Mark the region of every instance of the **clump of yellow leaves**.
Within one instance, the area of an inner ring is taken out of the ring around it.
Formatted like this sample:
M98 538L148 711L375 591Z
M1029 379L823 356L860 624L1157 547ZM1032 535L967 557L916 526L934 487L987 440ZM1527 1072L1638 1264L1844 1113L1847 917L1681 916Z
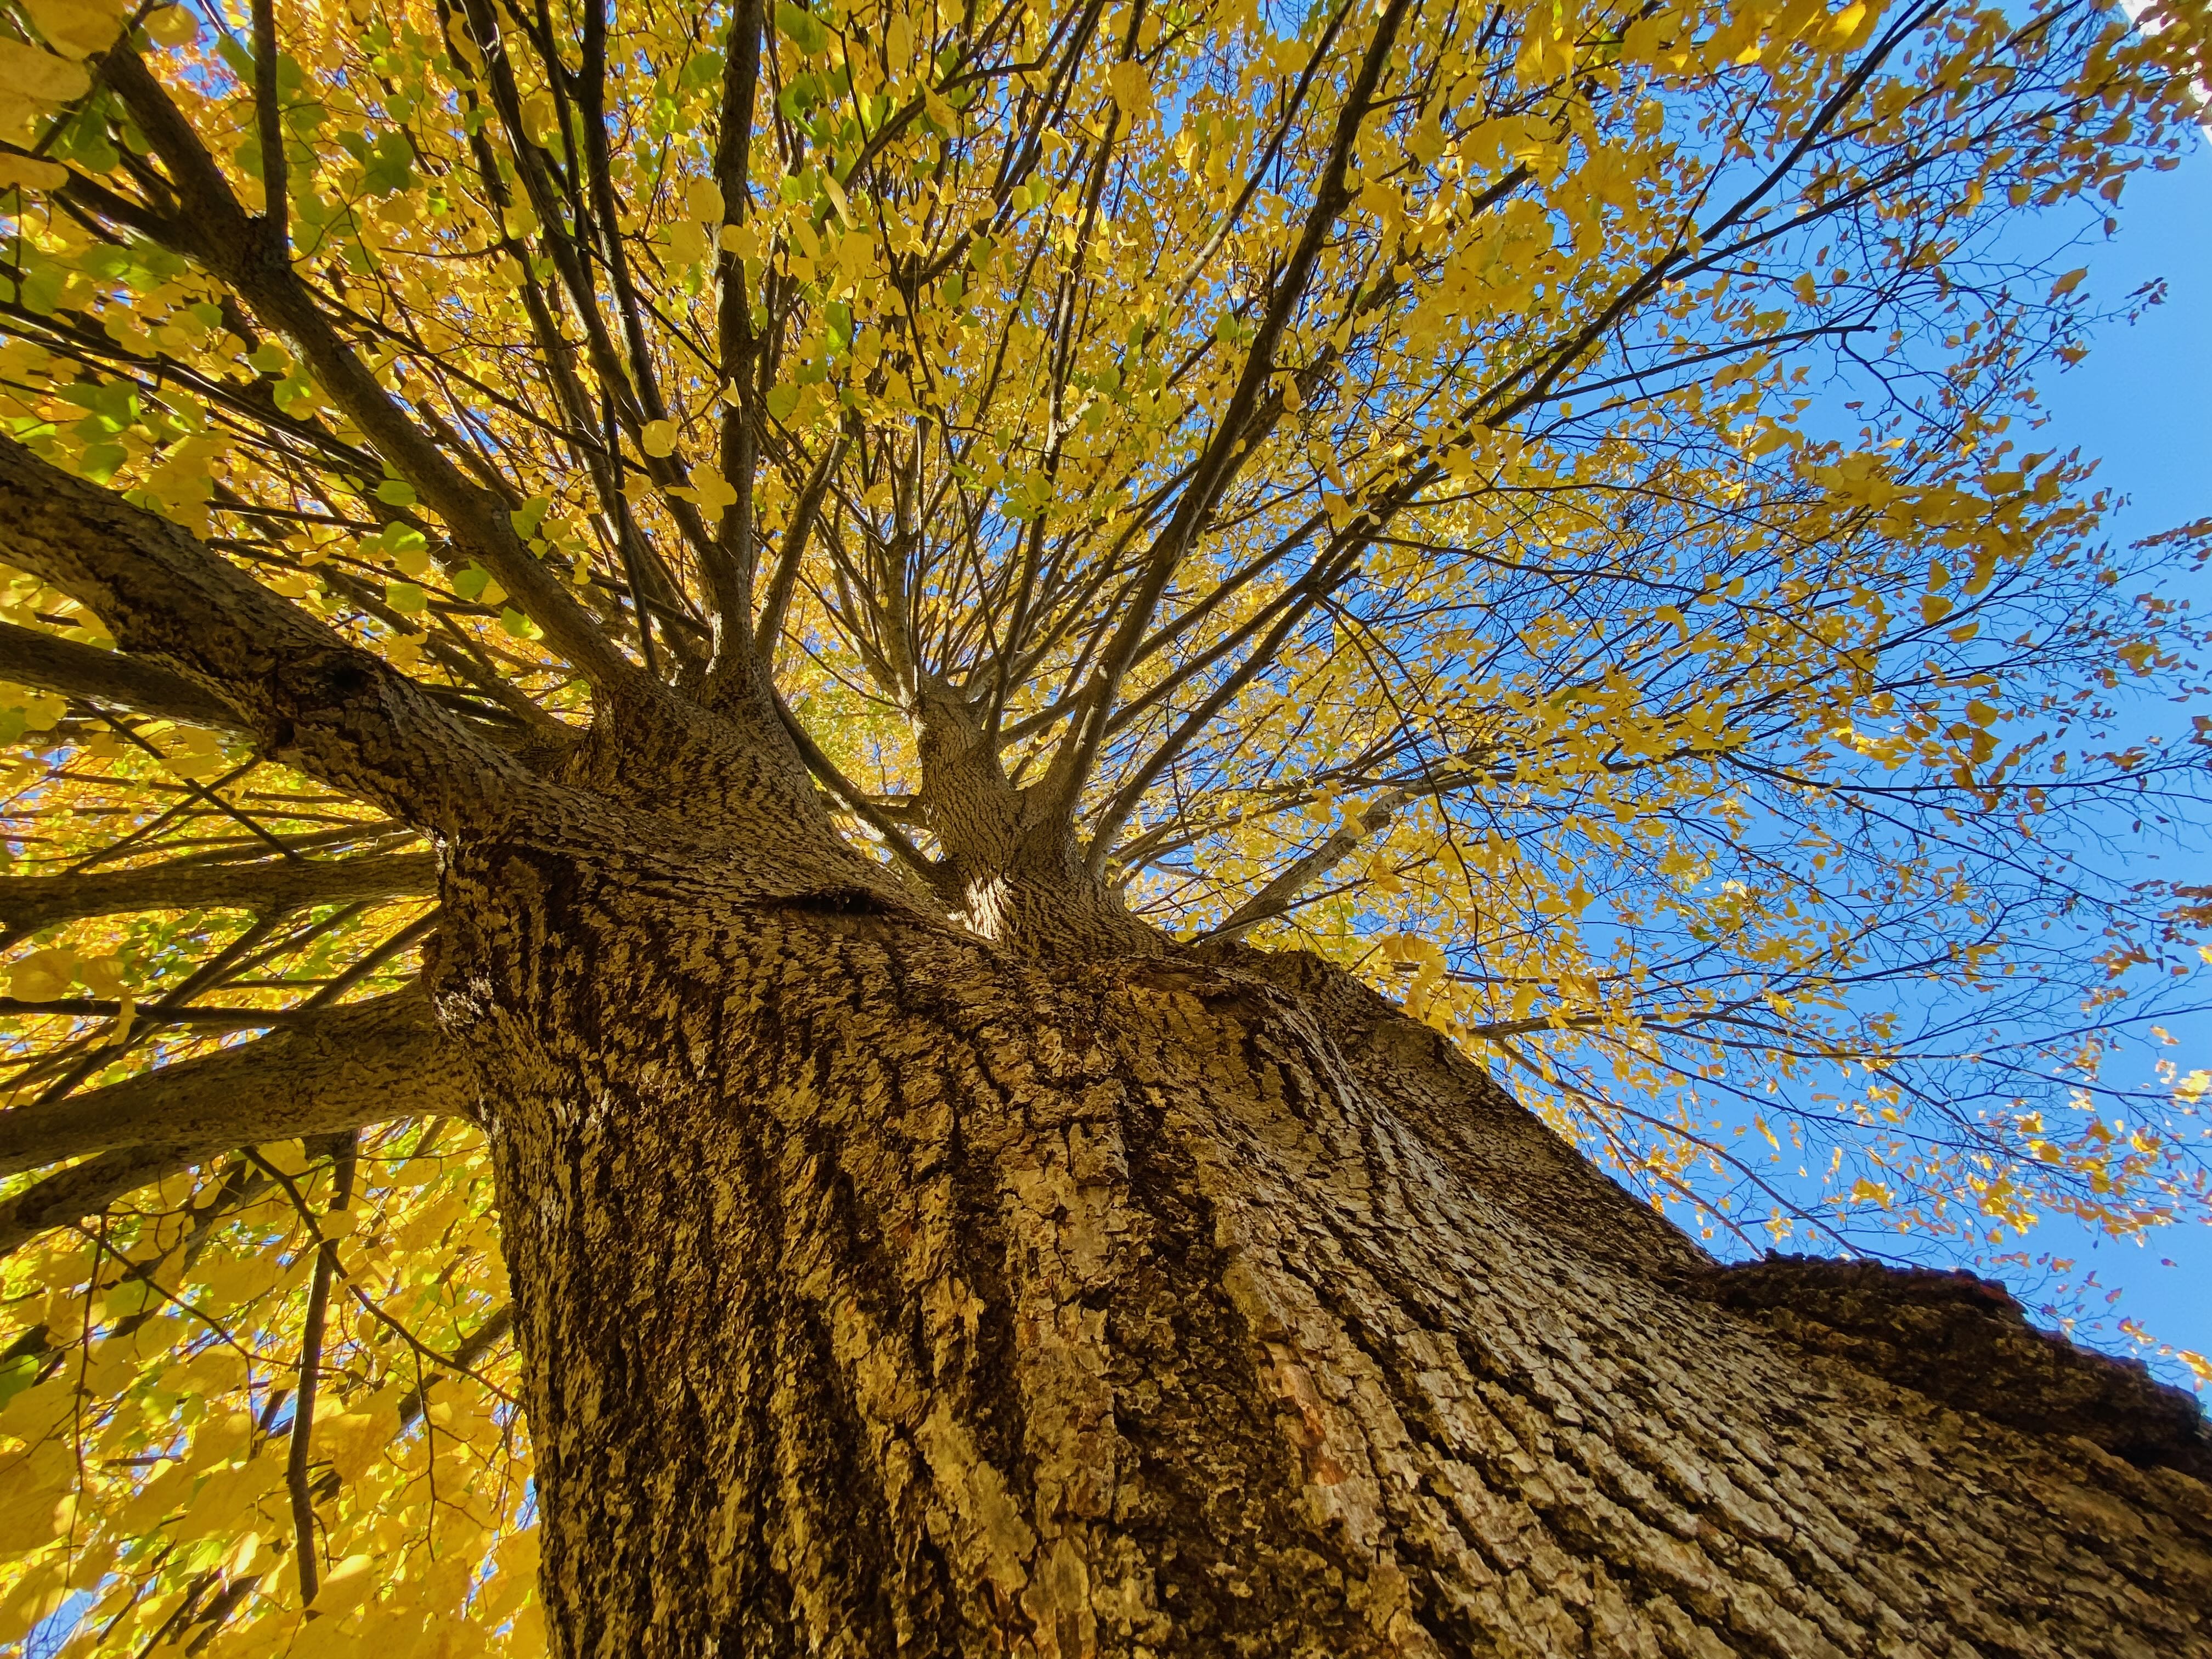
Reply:
M373 1139L360 1150L361 1184L348 1211L328 1211L328 1177L294 1142L163 1184L92 1232L63 1232L17 1252L0 1282L0 1465L9 1497L0 1513L0 1547L12 1561L0 1614L0 1640L14 1641L65 1603L81 1616L73 1652L182 1649L219 1630L219 1655L352 1653L365 1641L395 1654L536 1652L541 1645L533 1600L534 1550L512 1344L474 1342L506 1307L480 1139L434 1127ZM309 1619L300 1610L286 1458L299 1334L317 1236L338 1239L337 1294L309 1469L326 1569Z

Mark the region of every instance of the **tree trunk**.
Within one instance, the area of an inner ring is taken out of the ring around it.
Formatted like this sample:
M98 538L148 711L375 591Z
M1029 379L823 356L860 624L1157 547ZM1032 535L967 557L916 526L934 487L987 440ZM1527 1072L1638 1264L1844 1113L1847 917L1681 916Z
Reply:
M1184 951L1060 963L978 940L860 886L769 897L702 860L553 854L514 842L451 852L441 1007L482 1064L537 1463L548 1630L560 1656L984 1655L2212 1655L2212 1470L2194 1403L2038 1334L1974 1280L1782 1261L1730 1273L1604 1178L1427 1030L1312 958Z

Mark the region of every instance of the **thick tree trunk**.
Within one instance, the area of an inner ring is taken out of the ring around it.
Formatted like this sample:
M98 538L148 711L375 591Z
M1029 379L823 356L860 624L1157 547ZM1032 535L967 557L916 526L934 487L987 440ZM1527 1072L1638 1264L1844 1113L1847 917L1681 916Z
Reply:
M855 886L769 898L712 870L477 845L452 854L441 1000L483 1068L538 1466L548 1624L562 1656L985 1655L2212 1655L2212 1469L2193 1403L2035 1334L1972 1281L1784 1262L1730 1274L1595 1171L1430 1033L1310 958L1176 952L1059 963L983 943Z

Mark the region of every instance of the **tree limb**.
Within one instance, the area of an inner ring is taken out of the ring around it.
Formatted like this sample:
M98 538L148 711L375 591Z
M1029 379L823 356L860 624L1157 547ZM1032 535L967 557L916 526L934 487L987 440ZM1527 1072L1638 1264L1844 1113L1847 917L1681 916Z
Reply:
M270 1037L148 1073L84 1094L0 1113L0 1176L88 1154L125 1174L137 1154L149 1149L162 1155L152 1179L233 1146L340 1131L402 1116L467 1114L473 1100L465 1069L434 1024L428 997L413 989L323 1012ZM52 1178L0 1210L3 1217L65 1176ZM76 1210L41 1224L62 1224L88 1211Z
M374 801L401 818L447 830L480 822L518 792L538 793L528 769L439 704L424 689L211 552L184 529L48 462L15 441L0 437L0 545L9 561L64 592L101 617L127 651L183 675L237 709L266 751L331 785Z
M513 1329L515 1312L511 1302L496 1310L448 1356L437 1356L439 1361L445 1368L463 1375L471 1375L476 1364ZM419 1419L427 1406L427 1390L433 1379L426 1379L422 1385L403 1395L398 1406L399 1424L403 1431Z
M0 621L0 677L40 690L81 697L200 726L240 731L246 725L235 710L192 681L153 664L36 629Z
M749 633L755 558L752 512L759 420L752 371L755 347L744 262L727 249L715 253L717 343L722 373L735 399L722 420L723 475L737 498L726 510L704 566L717 628L716 668L726 672L759 652L772 652L775 633L762 625L758 646ZM714 161L716 181L723 197L725 222L749 222L750 159L764 6L762 0L739 0L727 40L720 131Z
M1258 324L1242 371L1176 511L1147 556L1142 576L1096 670L1081 714L1071 726L1054 755L1049 776L1057 811L1069 817L1094 763L1121 682L1152 626L1157 605L1212 511L1241 470L1258 434L1250 430L1251 418L1274 371L1274 354L1314 276L1328 236L1354 196L1346 181L1360 131L1389 62L1401 27L1414 7L1414 0L1388 0L1346 93L1325 163L1297 245Z
M305 1319L292 1426L288 1445L287 1482L295 1522L298 1572L303 1605L312 1605L319 1588L315 1519L310 1480L313 1428L321 1370L331 1284L337 1266L337 1241L325 1236L319 1246ZM357 1130L343 1134L334 1158L334 1194L331 1212L343 1212L349 1206L356 1167Z
M265 201L259 228L267 258L289 262L288 208L288 168L283 108L279 90L279 68L274 0L253 0L252 9L255 109Z
M1395 789L1387 791L1356 818L1341 824L1315 848L1291 863L1204 937L1206 940L1240 941L1255 927L1289 911L1303 890L1322 878L1366 841L1389 827L1397 809L1409 798L1407 791Z
M595 684L618 684L636 671L514 530L505 501L466 477L437 443L384 388L339 334L326 312L290 264L270 259L249 219L196 130L126 40L112 50L105 61L107 76L167 168L183 210L175 227L181 250L201 260L264 320L297 345L319 386L446 524L455 542L484 565L522 611L542 626L549 644Z
M104 1154L39 1182L0 1203L0 1260L40 1233L74 1224L86 1216L98 1213L122 1195L162 1180L212 1153L175 1146L148 1145Z
M24 877L0 881L0 927L9 939L68 921L149 910L241 908L268 915L319 904L431 895L436 889L435 855L422 851L370 855L351 859L222 865L173 864L112 872Z

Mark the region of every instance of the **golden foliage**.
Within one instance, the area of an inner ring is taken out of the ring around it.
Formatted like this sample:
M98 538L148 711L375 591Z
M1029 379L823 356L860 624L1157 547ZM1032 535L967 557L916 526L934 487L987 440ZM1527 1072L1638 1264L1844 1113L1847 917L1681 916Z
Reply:
M2020 250L2105 222L2131 173L2179 154L2208 36L2203 7L2169 3L2149 33L2088 4L1281 9L1229 0L999 9L881 0L773 6L746 169L725 155L732 12L717 6L286 0L264 63L245 13L15 0L0 63L8 259L0 294L0 420L43 458L173 520L270 587L488 721L586 718L586 681L423 495L424 479L363 428L362 401L163 227L176 178L101 66L124 25L224 181L257 214L280 170L289 265L355 362L455 464L497 490L530 553L623 653L674 675L703 648L718 549L752 559L778 685L845 781L854 836L884 852L921 785L915 708L939 685L978 699L1018 781L1086 756L1080 824L1139 913L1187 935L1224 925L1334 956L1501 1065L1563 1131L1705 1227L1831 1239L1889 1227L1992 1244L2053 1209L2127 1232L2205 1212L2197 1070L2161 1105L2112 1093L2107 1054L2196 957L2203 893L2132 886L2106 842L2196 787L2194 751L2146 736L2135 705L2182 686L2195 625L2145 584L2178 550L2110 549L2083 460L2034 448L2033 373L2081 349L2081 273ZM475 1132L441 1121L244 1152L162 1181L15 1252L0 1282L0 1643L82 1595L75 1652L536 1652L526 1446L517 1416L489 1175ZM9 1064L18 1105L212 1050L259 1017L404 983L427 907L403 898L270 914L155 908L11 932ZM416 830L271 763L238 734L25 684L1 696L19 873L393 851ZM321 1589L302 1615L286 1443L319 1253L331 1264L308 1486ZM12 626L106 648L101 619L27 574L0 596Z

